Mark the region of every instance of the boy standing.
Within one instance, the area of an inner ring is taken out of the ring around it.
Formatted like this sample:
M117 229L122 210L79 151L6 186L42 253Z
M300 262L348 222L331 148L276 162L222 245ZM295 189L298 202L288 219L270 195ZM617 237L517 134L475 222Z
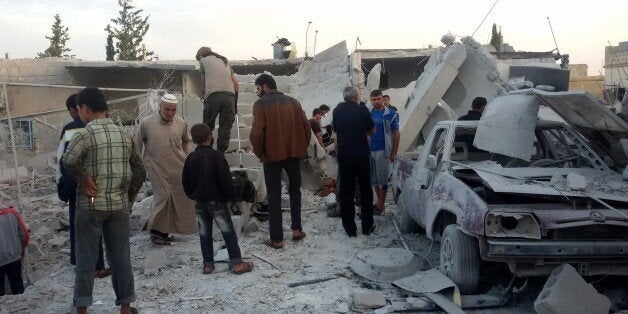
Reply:
M226 159L222 153L211 148L211 128L204 123L193 125L190 131L193 141L197 146L196 150L189 154L185 162L182 175L183 188L189 198L196 201L196 211L201 249L203 257L203 274L211 274L215 269L213 256L212 221L215 221L221 232L226 244L230 260L230 271L236 274L242 274L253 270L253 262L243 262L236 234L227 205L227 200L234 199L235 187Z
M24 291L24 287L22 275L22 258L24 254L24 249L28 246L29 238L29 232L24 222L15 208L11 206L0 204L0 233L0 296L5 295L5 276L8 277L12 294L22 294Z

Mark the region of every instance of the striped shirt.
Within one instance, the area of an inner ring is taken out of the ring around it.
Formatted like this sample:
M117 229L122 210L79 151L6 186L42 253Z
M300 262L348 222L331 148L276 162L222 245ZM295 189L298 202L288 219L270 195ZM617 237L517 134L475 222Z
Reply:
M145 179L145 171L141 159L135 150L133 142L128 135L108 118L92 120L73 138L63 156L63 162L71 177L78 183L76 200L78 208L90 208L106 211L129 209L129 200L135 197ZM92 205L89 197L84 194L81 186L85 185L89 176L93 177L98 190Z

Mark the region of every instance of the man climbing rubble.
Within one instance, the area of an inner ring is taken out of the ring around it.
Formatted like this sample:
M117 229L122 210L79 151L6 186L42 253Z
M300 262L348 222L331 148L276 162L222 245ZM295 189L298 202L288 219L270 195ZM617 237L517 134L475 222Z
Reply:
M197 230L194 203L186 197L181 182L181 176L185 160L191 149L191 139L189 135L187 123L180 117L176 115L178 104L177 97L169 93L162 96L158 112L151 115L142 120L135 138L135 143L139 153L143 159L147 175L153 188L153 209L147 225L153 243L159 245L171 245L170 233L185 234L195 234Z
M235 119L237 98L239 87L236 76L228 62L227 58L219 54L214 52L208 47L201 47L197 52L196 59L200 64L200 82L203 95L203 122L208 125L213 132L215 125L215 120L219 115L219 124L217 142L217 149L223 153L228 149L231 133L231 129Z

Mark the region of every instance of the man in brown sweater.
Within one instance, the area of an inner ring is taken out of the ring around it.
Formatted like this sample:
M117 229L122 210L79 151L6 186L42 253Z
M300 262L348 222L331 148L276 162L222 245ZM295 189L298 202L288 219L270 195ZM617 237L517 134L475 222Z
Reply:
M272 76L263 73L256 79L255 83L259 100L254 103L253 110L253 121L250 139L254 154L260 159L263 165L268 200L270 239L265 243L271 247L278 249L284 247L281 208L281 175L282 169L286 171L288 178L288 189L290 197L292 240L297 241L306 236L301 227L301 186L300 163L299 159L307 158L307 148L311 135L310 126L299 102L295 99L276 91L276 83Z

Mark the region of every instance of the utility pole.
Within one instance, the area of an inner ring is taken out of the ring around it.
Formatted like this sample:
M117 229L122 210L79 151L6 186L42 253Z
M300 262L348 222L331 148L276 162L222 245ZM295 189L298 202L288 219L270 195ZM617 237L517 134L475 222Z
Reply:
M305 44L305 59L308 59L308 35L309 29L312 23L312 21L308 21L308 24L306 29Z
M313 53L314 58L316 55L316 48L317 38L318 30L315 30L314 46Z

